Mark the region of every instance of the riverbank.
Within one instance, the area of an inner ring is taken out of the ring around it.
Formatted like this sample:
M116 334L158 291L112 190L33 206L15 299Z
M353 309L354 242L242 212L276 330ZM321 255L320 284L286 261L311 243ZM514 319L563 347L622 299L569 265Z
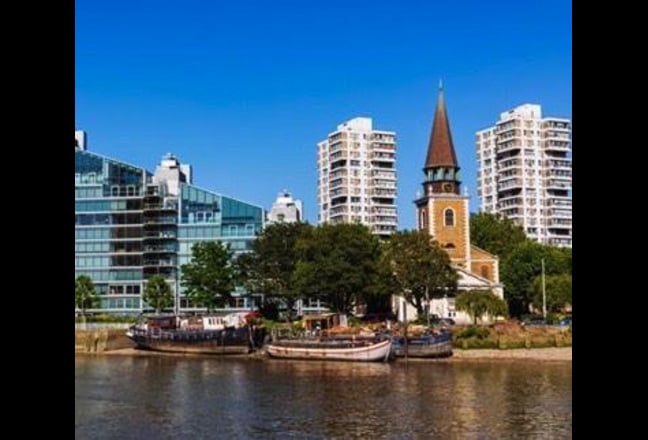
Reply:
M563 347L557 348L553 348L523 349L510 349L506 350L490 349L483 349L467 350L455 349L452 357L432 360L436 362L488 361L507 360L541 361L572 362L572 347ZM97 356L148 356L205 357L210 355L203 355L176 353L171 353L143 350L132 348L120 348L116 349L93 352L78 350L74 354ZM248 355L229 355L223 356L229 358L265 359L265 355L262 353ZM408 360L414 362L431 361L427 359L411 358ZM403 362L403 359L399 359L398 362ZM220 358L222 356L212 356Z
M536 348L513 348L512 344L505 345L498 341L502 349L492 348L482 348L468 349L455 348L452 357L435 360L437 362L485 361L504 360L549 361L572 362L572 346ZM123 330L110 329L106 330L75 330L75 353L93 355L142 356L197 356L192 354L159 352L135 349L132 341L127 338ZM229 355L225 357L232 357L258 359L266 359L265 352L259 352L251 355ZM411 361L430 361L426 359L410 358Z
M572 361L572 347L552 347L550 348L518 349L474 349L470 350L454 349L453 355L450 359L454 361L469 360L522 360L545 361Z

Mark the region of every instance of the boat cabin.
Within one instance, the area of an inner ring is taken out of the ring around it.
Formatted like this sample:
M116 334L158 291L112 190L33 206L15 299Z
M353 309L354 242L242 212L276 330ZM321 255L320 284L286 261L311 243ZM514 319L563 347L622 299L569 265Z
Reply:
M304 325L305 329L310 331L321 330L326 330L340 325L340 317L338 314L330 313L325 314L320 314L306 315L302 318Z
M149 316L146 320L146 327L149 329L172 330L176 328L176 320L175 316Z

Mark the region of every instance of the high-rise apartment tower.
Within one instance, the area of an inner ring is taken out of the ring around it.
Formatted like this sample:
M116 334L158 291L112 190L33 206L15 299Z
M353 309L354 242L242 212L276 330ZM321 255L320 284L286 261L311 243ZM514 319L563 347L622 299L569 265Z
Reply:
M525 104L502 113L495 126L476 132L478 171L478 190L481 212L498 213L513 220L517 224L523 227L528 237L544 244L565 247L572 247L572 172L571 149L571 124L568 118L542 117L541 105Z
M326 139L318 143L318 187L319 223L361 223L369 227L373 233L385 238L397 230L397 210L395 201L397 193L396 156L396 133L391 131L373 130L372 118L358 117L338 125L337 130L329 134Z

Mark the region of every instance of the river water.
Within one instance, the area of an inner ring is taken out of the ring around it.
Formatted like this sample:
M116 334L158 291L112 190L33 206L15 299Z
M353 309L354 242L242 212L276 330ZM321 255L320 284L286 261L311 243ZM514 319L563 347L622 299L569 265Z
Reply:
M75 356L75 438L80 439L324 439L339 438L388 439L503 439L517 438L551 439L572 438L572 362L495 361L491 362L405 362L366 364L257 360L205 357L129 356Z

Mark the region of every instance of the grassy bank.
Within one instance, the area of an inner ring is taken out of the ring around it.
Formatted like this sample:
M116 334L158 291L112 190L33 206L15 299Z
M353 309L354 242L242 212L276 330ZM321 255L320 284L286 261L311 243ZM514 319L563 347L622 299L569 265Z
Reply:
M502 323L489 326L471 326L463 328L458 328L453 331L453 346L458 349L528 349L572 347L572 329L563 329L551 327L526 328L516 324Z

